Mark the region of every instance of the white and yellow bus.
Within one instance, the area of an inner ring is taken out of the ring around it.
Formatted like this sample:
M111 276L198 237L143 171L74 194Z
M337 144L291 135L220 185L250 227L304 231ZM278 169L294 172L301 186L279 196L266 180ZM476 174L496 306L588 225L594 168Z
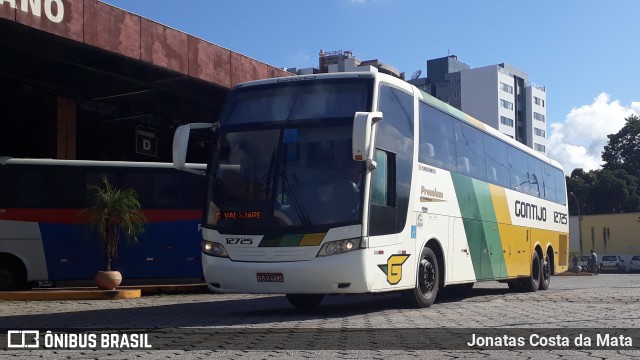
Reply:
M208 287L216 293L281 293L296 307L316 307L326 294L400 292L412 306L427 307L433 303L439 290L471 288L476 281L503 280L513 291L534 291L548 289L551 275L568 270L568 219L565 179L561 165L399 79L376 72L357 72L270 79L241 84L233 88L218 122L214 124L193 123L179 127L174 138L174 166L183 169L190 130L206 128L213 130L214 148L208 170L208 190L205 219L202 231L203 270Z

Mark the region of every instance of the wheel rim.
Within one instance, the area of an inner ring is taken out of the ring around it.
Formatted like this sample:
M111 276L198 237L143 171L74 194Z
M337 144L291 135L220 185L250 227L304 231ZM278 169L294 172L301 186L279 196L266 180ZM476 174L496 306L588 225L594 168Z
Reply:
M430 295L434 288L435 284L435 269L432 263L425 258L423 258L420 263L420 271L419 275L420 281L420 289L422 294L426 297Z
M550 266L548 261L545 261L543 267L543 273L544 279L545 281L549 279L550 277Z

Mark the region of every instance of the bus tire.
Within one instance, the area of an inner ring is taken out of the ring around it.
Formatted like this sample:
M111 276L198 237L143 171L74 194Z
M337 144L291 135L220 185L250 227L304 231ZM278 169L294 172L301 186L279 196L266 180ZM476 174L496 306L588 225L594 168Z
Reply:
M542 275L541 264L538 253L535 250L533 253L531 265L531 273L529 277L522 279L524 291L529 292L535 292L539 289Z
M433 251L430 248L426 247L422 250L418 263L417 280L415 288L410 290L405 290L402 294L409 306L417 308L426 308L431 306L434 302L438 293L439 283L439 269L437 259Z
M551 279L551 269L548 257L547 256L542 263L541 272L541 277L539 286L539 290L546 290L549 288Z
M287 300L295 307L303 309L311 309L316 307L320 304L323 299L325 295L323 294L286 294Z
M19 290L29 289L27 281L26 272L24 266L20 261L13 257L0 257L0 268L0 291Z

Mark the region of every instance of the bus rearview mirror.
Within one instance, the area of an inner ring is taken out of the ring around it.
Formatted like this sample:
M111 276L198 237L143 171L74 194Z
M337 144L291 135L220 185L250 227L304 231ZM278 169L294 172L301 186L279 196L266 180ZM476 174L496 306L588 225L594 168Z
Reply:
M186 157L190 134L191 130L213 128L213 123L192 123L190 124L182 125L177 128L174 135L172 150L173 164L174 168L185 171L200 173L186 167Z
M370 161L372 158L372 152L371 145L373 129L373 125L384 118L382 112L356 112L353 123L352 146L352 150L353 160L360 161Z

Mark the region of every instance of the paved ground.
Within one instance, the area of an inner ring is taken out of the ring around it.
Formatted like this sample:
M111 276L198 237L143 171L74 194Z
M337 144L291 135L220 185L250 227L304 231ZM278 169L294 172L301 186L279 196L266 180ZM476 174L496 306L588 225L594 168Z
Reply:
M292 308L283 296L231 295L198 294L149 296L136 299L65 301L16 301L0 302L0 329L61 329L65 332L108 331L112 329L134 329L151 334L153 347L172 350L135 350L121 351L99 350L22 350L0 351L0 358L92 359L165 358L191 359L208 358L286 359L303 358L490 358L520 359L537 358L607 358L640 359L640 313L640 274L602 274L598 276L554 277L550 290L533 293L510 293L506 285L494 282L479 284L465 297L441 297L430 309L409 309L403 307L397 295L332 296L327 298L317 310L306 312ZM529 338L530 334L557 335L573 340L581 332L595 339L597 333L632 337L634 349L627 346L611 347L618 350L568 349L562 345L555 349L541 347L537 350L516 346L509 350L471 350L464 344L471 339L471 332L481 336L500 337L504 335ZM6 345L6 334L0 332L0 349ZM220 347L237 350L213 350ZM159 344L158 338L170 339ZM425 350L434 347L445 350Z

